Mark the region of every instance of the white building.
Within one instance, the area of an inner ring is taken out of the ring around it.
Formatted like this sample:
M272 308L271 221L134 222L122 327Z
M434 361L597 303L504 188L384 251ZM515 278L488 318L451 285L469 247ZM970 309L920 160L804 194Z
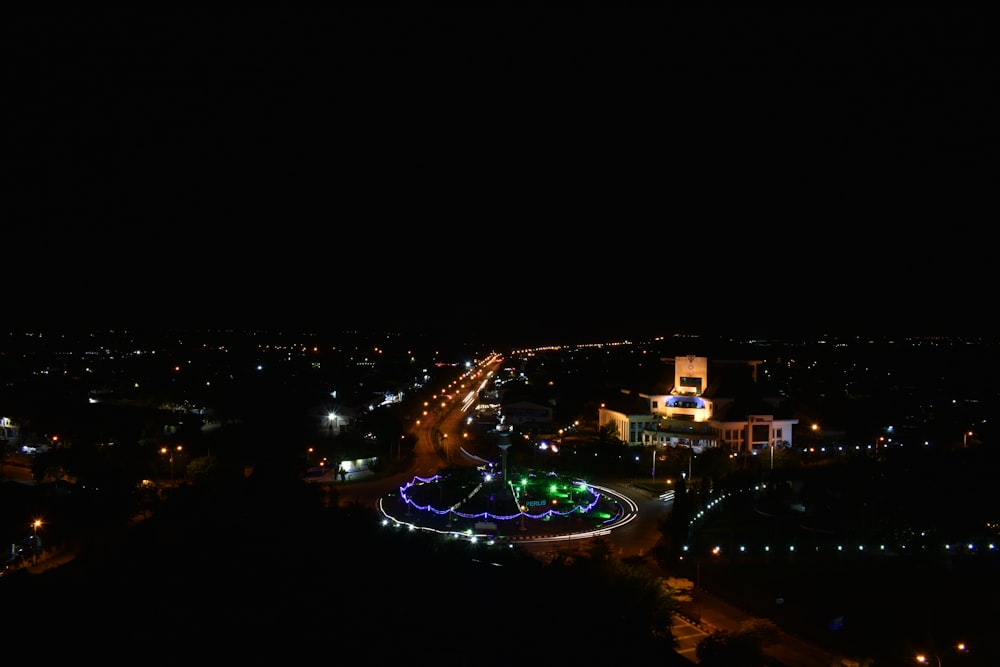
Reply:
M673 381L643 393L623 390L621 399L599 407L599 425L612 424L617 436L630 446L689 447L696 452L713 447L721 447L730 452L741 453L771 447L792 447L792 426L799 421L782 412L779 399L762 397L758 391L756 371L760 361L724 361L710 364L708 358L689 355L663 361L674 365ZM718 379L709 376L710 365Z

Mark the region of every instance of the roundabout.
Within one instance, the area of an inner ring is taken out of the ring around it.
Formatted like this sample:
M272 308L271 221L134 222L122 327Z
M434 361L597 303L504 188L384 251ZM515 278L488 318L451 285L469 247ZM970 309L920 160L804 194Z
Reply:
M395 492L382 497L378 504L384 523L405 529L431 531L450 537L475 541L522 543L575 540L605 535L615 528L627 524L637 516L638 507L631 499L610 489L557 473L528 470L502 472L494 470L493 463L474 467L453 467L444 469L430 477L415 476Z

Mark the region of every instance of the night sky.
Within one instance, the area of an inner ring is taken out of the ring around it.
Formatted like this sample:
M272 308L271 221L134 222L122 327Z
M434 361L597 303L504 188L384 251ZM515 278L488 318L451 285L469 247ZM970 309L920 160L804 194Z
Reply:
M213 9L195 14L172 8L15 12L0 22L4 75L3 233L5 324L8 328L246 326L319 329L382 328L510 340L689 332L781 335L793 330L871 333L989 333L995 268L988 227L993 222L997 52L988 42L985 17L970 9L758 9L652 10L592 5L574 9Z

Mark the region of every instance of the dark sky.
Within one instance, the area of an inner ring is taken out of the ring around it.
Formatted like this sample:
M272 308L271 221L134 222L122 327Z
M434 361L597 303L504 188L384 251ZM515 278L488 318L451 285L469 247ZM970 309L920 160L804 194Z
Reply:
M969 9L818 10L760 9L654 10L589 6L576 9L353 9L71 10L9 16L1 23L4 64L4 301L7 326L268 326L321 329L381 327L511 337L569 332L578 337L683 331L779 334L789 330L990 334L992 316L997 60L984 17Z

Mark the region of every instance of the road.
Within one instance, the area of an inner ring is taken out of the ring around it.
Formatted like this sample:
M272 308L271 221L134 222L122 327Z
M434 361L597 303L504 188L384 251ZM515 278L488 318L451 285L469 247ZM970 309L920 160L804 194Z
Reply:
M7 455L0 460L0 481L15 481L28 484L34 483L31 467L32 462L29 456L23 454Z

